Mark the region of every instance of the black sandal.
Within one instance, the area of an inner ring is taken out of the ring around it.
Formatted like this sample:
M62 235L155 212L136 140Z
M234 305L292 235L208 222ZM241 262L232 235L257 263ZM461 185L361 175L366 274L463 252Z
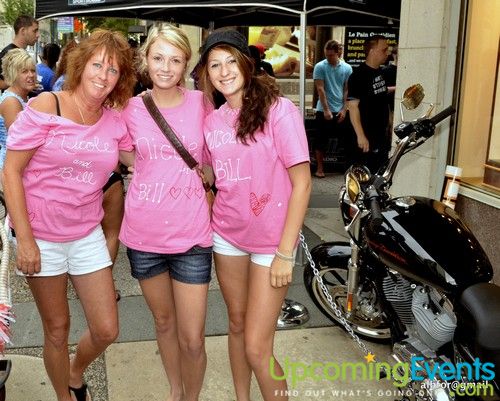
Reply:
M73 393L76 399L76 401L87 401L88 388L86 384L84 382L81 387L77 388L76 388L69 386L69 391Z

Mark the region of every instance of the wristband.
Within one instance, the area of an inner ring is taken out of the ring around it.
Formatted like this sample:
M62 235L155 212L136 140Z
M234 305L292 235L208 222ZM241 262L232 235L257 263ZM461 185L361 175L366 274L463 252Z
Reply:
M294 256L287 256L283 254L277 249L276 249L275 253L276 257L285 261L292 262L296 261Z

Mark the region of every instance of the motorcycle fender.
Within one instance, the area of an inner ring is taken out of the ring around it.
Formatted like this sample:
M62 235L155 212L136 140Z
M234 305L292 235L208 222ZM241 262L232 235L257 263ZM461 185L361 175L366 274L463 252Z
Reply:
M348 242L335 241L333 242L328 242L318 245L311 250L311 254L315 262L323 266L347 266L349 259L351 256L351 248Z

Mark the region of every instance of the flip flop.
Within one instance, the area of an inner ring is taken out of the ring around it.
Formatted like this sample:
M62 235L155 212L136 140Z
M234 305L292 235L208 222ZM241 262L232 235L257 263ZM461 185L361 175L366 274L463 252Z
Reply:
M317 178L325 178L325 174L323 173L314 173L314 176Z
M77 388L76 388L69 386L69 391L75 396L76 400L77 401L91 401L91 397L89 391L88 393L88 388L86 384L84 382L81 387ZM88 399L87 397L88 394Z

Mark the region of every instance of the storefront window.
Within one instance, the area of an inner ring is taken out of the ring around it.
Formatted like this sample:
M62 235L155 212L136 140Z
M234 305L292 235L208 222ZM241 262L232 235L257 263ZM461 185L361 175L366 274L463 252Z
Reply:
M495 81L495 91L493 100L491 130L490 131L487 158L485 167L484 182L486 185L494 187L496 189L500 189L500 111L500 38L497 56L497 65Z
M463 169L463 176L462 180L465 184L478 190L487 192L496 197L500 197L500 185L499 181L500 167L500 106L499 69L500 7L499 0L469 0L468 2L464 49L464 60L460 85L460 94L459 113L457 123L457 133L453 163Z

